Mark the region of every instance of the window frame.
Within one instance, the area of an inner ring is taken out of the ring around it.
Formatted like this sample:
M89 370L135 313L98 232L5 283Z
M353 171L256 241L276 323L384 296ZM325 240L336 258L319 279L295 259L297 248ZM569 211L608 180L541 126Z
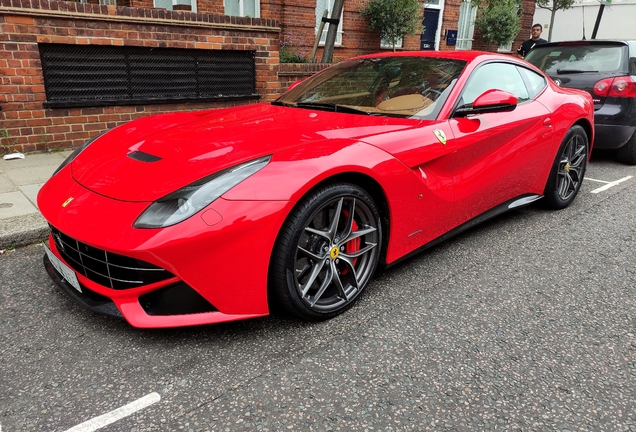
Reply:
M183 4L185 5L190 4L192 12L197 12L197 0L165 0L165 2L161 2L161 0L153 0L153 7L158 8L163 8L167 10L174 10L175 5ZM100 5L101 3L102 0L100 0ZM107 0L105 1L111 1Z
M479 70L486 66L494 64L500 64L507 65L515 69L521 80L528 95L528 99L519 101L518 105L530 102L535 100L537 96L543 92L547 86L547 80L543 89L532 96L526 80L523 74L519 70L522 66L513 62L494 60L496 61L487 61L480 64L472 70L465 82L464 86L461 91L456 100L450 118L456 117L455 113L457 109L466 105L468 105L463 101L463 97L466 91L467 87L471 80ZM529 69L528 68L529 72L537 73ZM506 90L501 91L507 91L512 94L514 94ZM462 103L460 106L460 100Z
M474 40L474 29L476 16L478 8L472 5L470 0L461 1L458 25L458 32L456 41L455 50L468 50L472 49L472 44Z
M246 0L233 0L238 1L239 7L239 15L230 15L227 11L228 7L227 6L227 2L232 0L224 0L223 4L224 6L224 14L230 16L235 16L246 17L245 10L245 4ZM260 14L261 10L260 0L250 0L254 2L255 16L248 15L253 18L260 18ZM191 1L197 1L193 0Z
M324 12L325 8L329 11L328 16L329 19L333 8L333 4L335 0L316 0L315 12L316 18L316 23L314 31L314 35L317 35ZM343 29L344 11L344 5L342 10L338 25L335 43L335 46L342 46L343 37L344 33ZM320 36L319 45L324 47L329 26L325 25L323 29L323 34ZM324 8L319 9L320 3L326 4Z
M385 49L393 49L393 47L390 43L390 42L384 39L380 39L380 48ZM396 49L403 49L403 38L399 38L395 46Z

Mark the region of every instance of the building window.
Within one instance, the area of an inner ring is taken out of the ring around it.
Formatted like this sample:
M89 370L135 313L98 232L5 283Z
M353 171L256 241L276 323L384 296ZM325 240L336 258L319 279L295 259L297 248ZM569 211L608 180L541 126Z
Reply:
M169 10L188 10L193 12L197 12L197 7L196 0L154 0L154 7L159 8L163 8Z
M260 0L224 0L225 11L225 15L258 18L260 18Z
M333 6L334 0L316 0L316 23L315 32L317 33L325 10L328 10L328 17L330 17ZM344 7L341 15L337 30L337 34L335 44L340 45L342 44L343 26L343 21ZM322 34L320 40L321 45L325 43L329 25L325 23Z
M477 7L471 5L470 0L466 0L461 2L458 26L458 32L456 44L456 50L470 50L472 46L474 31L474 25L477 12Z
M500 46L498 48L498 52L503 52L508 53L512 51L512 43L513 43L512 41L508 43Z
M45 108L85 106L135 105L198 101L258 99L255 82L255 53L251 51L185 49L98 45L38 44L43 72L46 97Z
M393 49L393 46L390 40L381 39L380 46L382 48L389 49ZM403 46L403 38L399 38L396 42L395 47L396 49L404 47Z

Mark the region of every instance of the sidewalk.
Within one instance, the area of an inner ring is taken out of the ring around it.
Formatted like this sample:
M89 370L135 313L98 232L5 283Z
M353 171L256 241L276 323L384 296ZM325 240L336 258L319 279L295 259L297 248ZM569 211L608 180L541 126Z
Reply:
M38 191L62 162L71 154L72 150L60 152L25 154L25 159L4 160L0 157L0 250L12 247L28 245L45 239L48 232L48 225L37 209L36 199Z

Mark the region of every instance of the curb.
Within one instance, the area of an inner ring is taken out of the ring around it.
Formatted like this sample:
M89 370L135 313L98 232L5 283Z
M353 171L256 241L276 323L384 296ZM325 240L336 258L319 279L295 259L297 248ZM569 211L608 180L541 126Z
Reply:
M4 219L0 219L0 249L14 248L41 242L47 238L49 233L49 226L41 214L37 213L28 215L20 216Z

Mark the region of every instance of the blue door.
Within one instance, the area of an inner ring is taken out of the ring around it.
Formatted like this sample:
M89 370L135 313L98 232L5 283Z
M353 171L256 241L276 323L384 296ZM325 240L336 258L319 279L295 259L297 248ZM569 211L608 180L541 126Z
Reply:
M421 35L421 39L420 50L435 50L435 38L438 26L440 10L436 9L426 8L424 11L424 17L422 23L425 28L423 33Z

